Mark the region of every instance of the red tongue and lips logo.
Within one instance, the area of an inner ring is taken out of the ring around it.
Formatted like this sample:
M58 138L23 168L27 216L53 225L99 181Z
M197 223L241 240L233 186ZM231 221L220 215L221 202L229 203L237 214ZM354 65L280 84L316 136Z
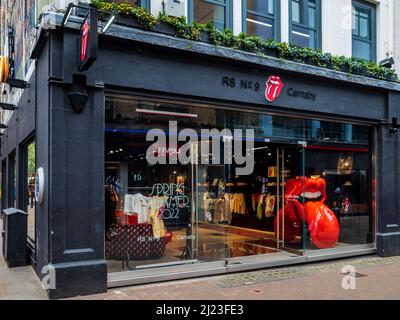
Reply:
M88 41L89 31L89 25L87 20L85 20L82 30L81 47L81 62L85 61L86 55Z
M265 96L268 101L272 102L278 98L282 89L284 85L279 76L270 76L267 82L266 83L266 87Z

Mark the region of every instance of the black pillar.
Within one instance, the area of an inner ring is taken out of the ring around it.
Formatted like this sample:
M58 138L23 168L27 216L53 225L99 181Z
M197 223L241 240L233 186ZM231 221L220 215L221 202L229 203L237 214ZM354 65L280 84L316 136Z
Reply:
M98 82L90 80L95 78L95 65L86 74L77 71L77 41L79 33L66 30L50 30L48 42L38 60L38 77L44 81L38 87L37 135L36 140L38 153L37 166L43 166L46 179L44 203L38 204L37 215L43 224L39 227L38 275L42 275L40 269L48 263L55 269L55 288L49 289L49 298L59 298L103 292L107 290L107 269L104 257L104 192L103 188L104 144L104 87ZM88 100L81 112L74 111L69 93L78 91L88 95Z
M388 98L388 107L387 111L388 123L379 125L377 132L377 184L376 182L377 190L377 246L379 256L386 257L400 255L400 199L399 195L400 189L400 134L392 132L390 123L394 117L400 119L400 95L397 93L389 93Z

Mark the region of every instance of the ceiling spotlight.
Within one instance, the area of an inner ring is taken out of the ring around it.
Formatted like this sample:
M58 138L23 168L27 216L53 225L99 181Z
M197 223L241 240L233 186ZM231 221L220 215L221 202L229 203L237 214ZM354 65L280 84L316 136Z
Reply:
M109 28L115 19L116 17L115 13L114 15L113 13L102 29L101 32L102 33L104 34Z

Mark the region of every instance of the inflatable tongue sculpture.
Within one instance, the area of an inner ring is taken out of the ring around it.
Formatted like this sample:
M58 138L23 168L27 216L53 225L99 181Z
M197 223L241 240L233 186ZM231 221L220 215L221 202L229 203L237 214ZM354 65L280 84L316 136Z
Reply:
M284 222L284 240L288 242L292 241L295 237L300 235L301 231L301 222L304 221L307 223L312 243L318 248L330 248L335 247L339 237L339 224L337 219L333 212L324 203L327 198L325 188L326 184L323 178L316 178L298 177L295 179L289 179L286 184L285 196L285 204L283 209L280 209L276 218L274 228L277 236L278 227L278 218L280 223ZM282 232L280 234L280 240L282 240ZM279 226L281 231L283 226Z

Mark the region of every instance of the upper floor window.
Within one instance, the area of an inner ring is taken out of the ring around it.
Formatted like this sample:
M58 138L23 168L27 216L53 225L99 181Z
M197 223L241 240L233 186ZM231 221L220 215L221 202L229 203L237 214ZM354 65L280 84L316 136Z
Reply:
M129 1L125 1L127 2L131 4L131 5L135 7L139 7L140 5L140 7L149 8L149 0L127 0Z
M357 58L368 60L376 61L376 39L375 6L365 3L353 1L352 26L352 55Z
M244 16L243 31L250 35L256 35L261 37L265 39L272 39L279 40L279 0L243 0L243 7L245 11Z
M321 47L320 43L321 31L321 7L320 0L290 0L290 43L303 47L308 47L313 49L317 49Z
M226 28L231 28L232 26L231 21L232 11L232 0L191 0L190 2L189 13L190 21L195 21L204 24L209 22L213 22L216 28L220 30L224 30Z

